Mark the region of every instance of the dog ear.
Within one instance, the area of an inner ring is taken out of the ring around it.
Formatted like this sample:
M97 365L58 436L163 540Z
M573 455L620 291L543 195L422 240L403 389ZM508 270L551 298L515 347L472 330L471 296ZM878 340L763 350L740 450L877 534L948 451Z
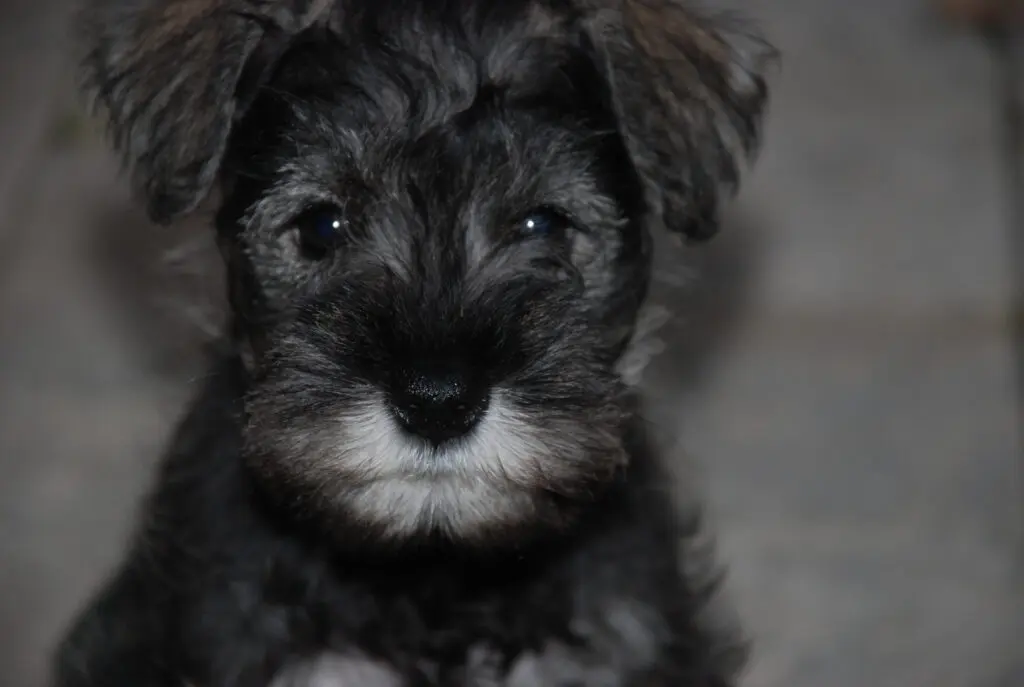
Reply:
M668 228L694 240L706 240L717 232L720 197L734 194L739 182L740 166L754 155L760 140L761 122L767 101L766 68L776 61L776 51L732 17L712 18L695 10L684 0L578 0L583 11L585 38L595 53L620 130L637 171L645 185L649 209Z
M107 112L110 137L131 174L134 190L145 198L150 218L165 224L198 207L213 187L233 122L243 110L248 92L254 91L292 35L311 25L330 6L330 0L88 0L80 16L83 90Z

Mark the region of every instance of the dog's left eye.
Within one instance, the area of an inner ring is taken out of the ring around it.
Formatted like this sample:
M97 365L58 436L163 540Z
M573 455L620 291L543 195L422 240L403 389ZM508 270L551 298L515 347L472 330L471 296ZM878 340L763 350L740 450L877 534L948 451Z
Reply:
M313 259L324 259L338 244L343 236L346 225L340 209L332 207L318 207L305 212L295 220L294 224L297 230L299 246L304 255Z
M520 230L527 235L540 236L559 236L569 229L571 225L571 221L561 213L547 208L537 208L526 214L520 222Z
M333 214L322 214L316 216L312 221L310 227L317 237L324 240L330 240L337 236L341 229L342 225L342 220L337 216Z

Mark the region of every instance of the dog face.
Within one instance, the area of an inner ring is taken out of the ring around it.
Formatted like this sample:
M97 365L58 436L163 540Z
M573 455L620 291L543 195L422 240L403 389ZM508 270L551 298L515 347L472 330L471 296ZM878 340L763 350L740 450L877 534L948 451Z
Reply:
M735 185L740 158L753 150L766 91L760 71L768 51L672 0L540 0L413 2L262 3L238 0L149 0L122 13L97 13L87 64L92 85L111 113L112 131L156 220L168 221L193 209L216 184L224 197L216 225L228 267L239 342L248 353L251 381L246 397L245 460L268 493L299 515L333 531L357 529L377 541L401 541L430 534L471 543L501 542L569 523L577 508L599 494L627 461L621 431L631 409L615 366L629 339L648 281L650 228L658 224L695 239L714 233L721 188Z

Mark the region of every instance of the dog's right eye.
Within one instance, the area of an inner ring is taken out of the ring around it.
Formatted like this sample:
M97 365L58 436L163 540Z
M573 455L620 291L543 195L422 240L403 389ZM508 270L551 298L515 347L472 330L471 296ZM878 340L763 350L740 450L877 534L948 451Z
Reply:
M340 209L332 206L323 206L306 211L295 220L294 225L297 232L297 238L299 249L305 257L317 260L324 259L337 247L344 235L346 224Z

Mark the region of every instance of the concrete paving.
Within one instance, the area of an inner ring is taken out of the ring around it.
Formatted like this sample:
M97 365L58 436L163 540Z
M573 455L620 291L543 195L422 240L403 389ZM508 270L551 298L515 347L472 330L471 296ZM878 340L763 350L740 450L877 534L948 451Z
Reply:
M663 427L682 482L706 498L730 575L730 592L756 644L749 687L1015 687L1024 684L1024 597L1020 589L1022 494L1019 409L1014 406L1013 353L1007 323L1012 304L992 63L980 42L932 21L927 4L870 0L746 0L784 53L765 151L734 208L725 234L707 248L660 252L657 298L678 316L662 333L664 350L646 376L653 420ZM6 2L0 9L0 87L0 196L0 663L4 687L42 686L46 652L67 618L115 561L149 470L197 375L195 346L216 323L217 299L201 295L207 279L177 254L208 259L208 237L197 223L171 229L150 227L131 203L100 140L76 123L61 39L67 2Z

